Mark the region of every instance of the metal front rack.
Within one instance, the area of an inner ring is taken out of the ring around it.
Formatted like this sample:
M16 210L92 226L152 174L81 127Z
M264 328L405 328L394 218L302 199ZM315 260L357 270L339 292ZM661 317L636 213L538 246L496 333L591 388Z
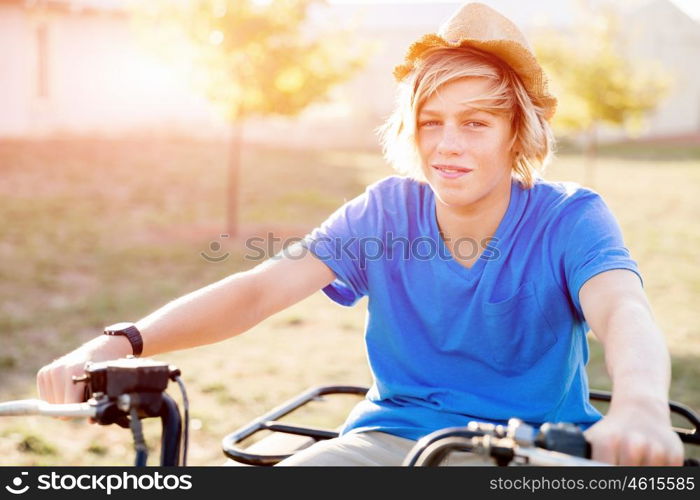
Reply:
M330 439L339 436L337 431L285 424L278 420L311 402L319 400L323 396L335 394L347 394L364 396L369 388L360 386L321 386L312 388L285 402L228 435L222 441L222 447L225 454L235 461L249 465L266 466L271 466L293 455L293 453L281 454L264 454L252 453L240 447L238 444L261 431L270 431L307 437L315 441Z

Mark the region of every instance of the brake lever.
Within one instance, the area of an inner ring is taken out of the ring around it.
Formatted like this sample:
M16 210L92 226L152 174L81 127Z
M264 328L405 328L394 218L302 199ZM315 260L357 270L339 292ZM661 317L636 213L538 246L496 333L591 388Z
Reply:
M91 393L89 383L89 376L87 373L79 376L72 376L71 379L73 384L84 383L83 389L83 393L81 402L86 402L91 398Z

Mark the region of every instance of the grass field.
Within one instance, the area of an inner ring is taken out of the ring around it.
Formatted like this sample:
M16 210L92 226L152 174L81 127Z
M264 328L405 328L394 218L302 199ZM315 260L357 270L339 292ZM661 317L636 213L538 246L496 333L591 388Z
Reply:
M34 374L38 368L98 333L105 324L143 316L173 298L256 264L245 257L244 238L223 238L226 146L200 142L90 141L0 142L0 340L0 400L35 397ZM182 368L192 404L190 463L200 465L221 464L220 439L239 425L311 385L334 383L368 384L369 380L362 338L366 301L353 308L338 307L319 293L264 322L242 336L222 343L159 357ZM645 286L672 353L674 369L672 397L700 410L700 269L696 266L700 237L700 156L695 151L673 160L600 158L593 187L603 194L620 221L628 244L645 277ZM337 151L313 152L271 150L253 146L246 148L242 178L241 235L302 235L327 217L338 205L360 193L366 184L392 173L376 153ZM130 464L132 459L131 436L124 430L42 418L7 418L0 421L0 465L83 465ZM332 427L340 423L354 400L336 400L325 408L308 411L306 422ZM561 156L547 172L550 179L584 180L581 157ZM592 387L609 388L599 346L594 342L589 370ZM219 264L206 261L200 252L212 253L212 242L222 245L215 255L231 254ZM147 422L146 431L149 444L157 449L158 422Z

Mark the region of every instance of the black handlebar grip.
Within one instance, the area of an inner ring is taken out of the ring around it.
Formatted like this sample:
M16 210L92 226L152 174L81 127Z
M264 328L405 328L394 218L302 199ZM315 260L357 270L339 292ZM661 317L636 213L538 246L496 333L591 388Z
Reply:
M535 440L535 444L540 447L548 450L555 451L583 458L591 458L591 448L590 444L585 438L582 431L578 426L568 423L545 423L540 428Z
M556 424L546 423L541 426L535 440L535 444L540 447L546 449L580 457L590 459L592 455L591 447L590 443L586 440L582 430L576 425L568 423L558 423ZM700 461L694 458L685 458L683 466L697 467L700 466Z

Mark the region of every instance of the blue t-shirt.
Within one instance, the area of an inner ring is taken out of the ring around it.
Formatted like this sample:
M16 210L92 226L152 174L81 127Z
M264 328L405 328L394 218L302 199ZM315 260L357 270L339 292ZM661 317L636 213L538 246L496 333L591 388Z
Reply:
M369 186L363 194L345 204L305 239L306 247L333 270L337 279L323 290L335 302L349 307L364 295L369 296L365 338L369 363L374 382L365 399L353 408L341 433L378 430L413 439L445 427L462 426L471 420L504 423L513 416L535 425L545 422L572 422L587 428L602 415L590 404L585 366L588 360L587 328L578 298L579 288L594 275L612 269L627 269L640 274L625 245L618 224L599 194L572 183L554 183L539 179L532 189L523 189L518 181L512 180L509 206L491 242L460 242L456 251L468 258L475 244L486 247L470 269L458 263L447 248L436 223L434 193L428 184L395 175Z

